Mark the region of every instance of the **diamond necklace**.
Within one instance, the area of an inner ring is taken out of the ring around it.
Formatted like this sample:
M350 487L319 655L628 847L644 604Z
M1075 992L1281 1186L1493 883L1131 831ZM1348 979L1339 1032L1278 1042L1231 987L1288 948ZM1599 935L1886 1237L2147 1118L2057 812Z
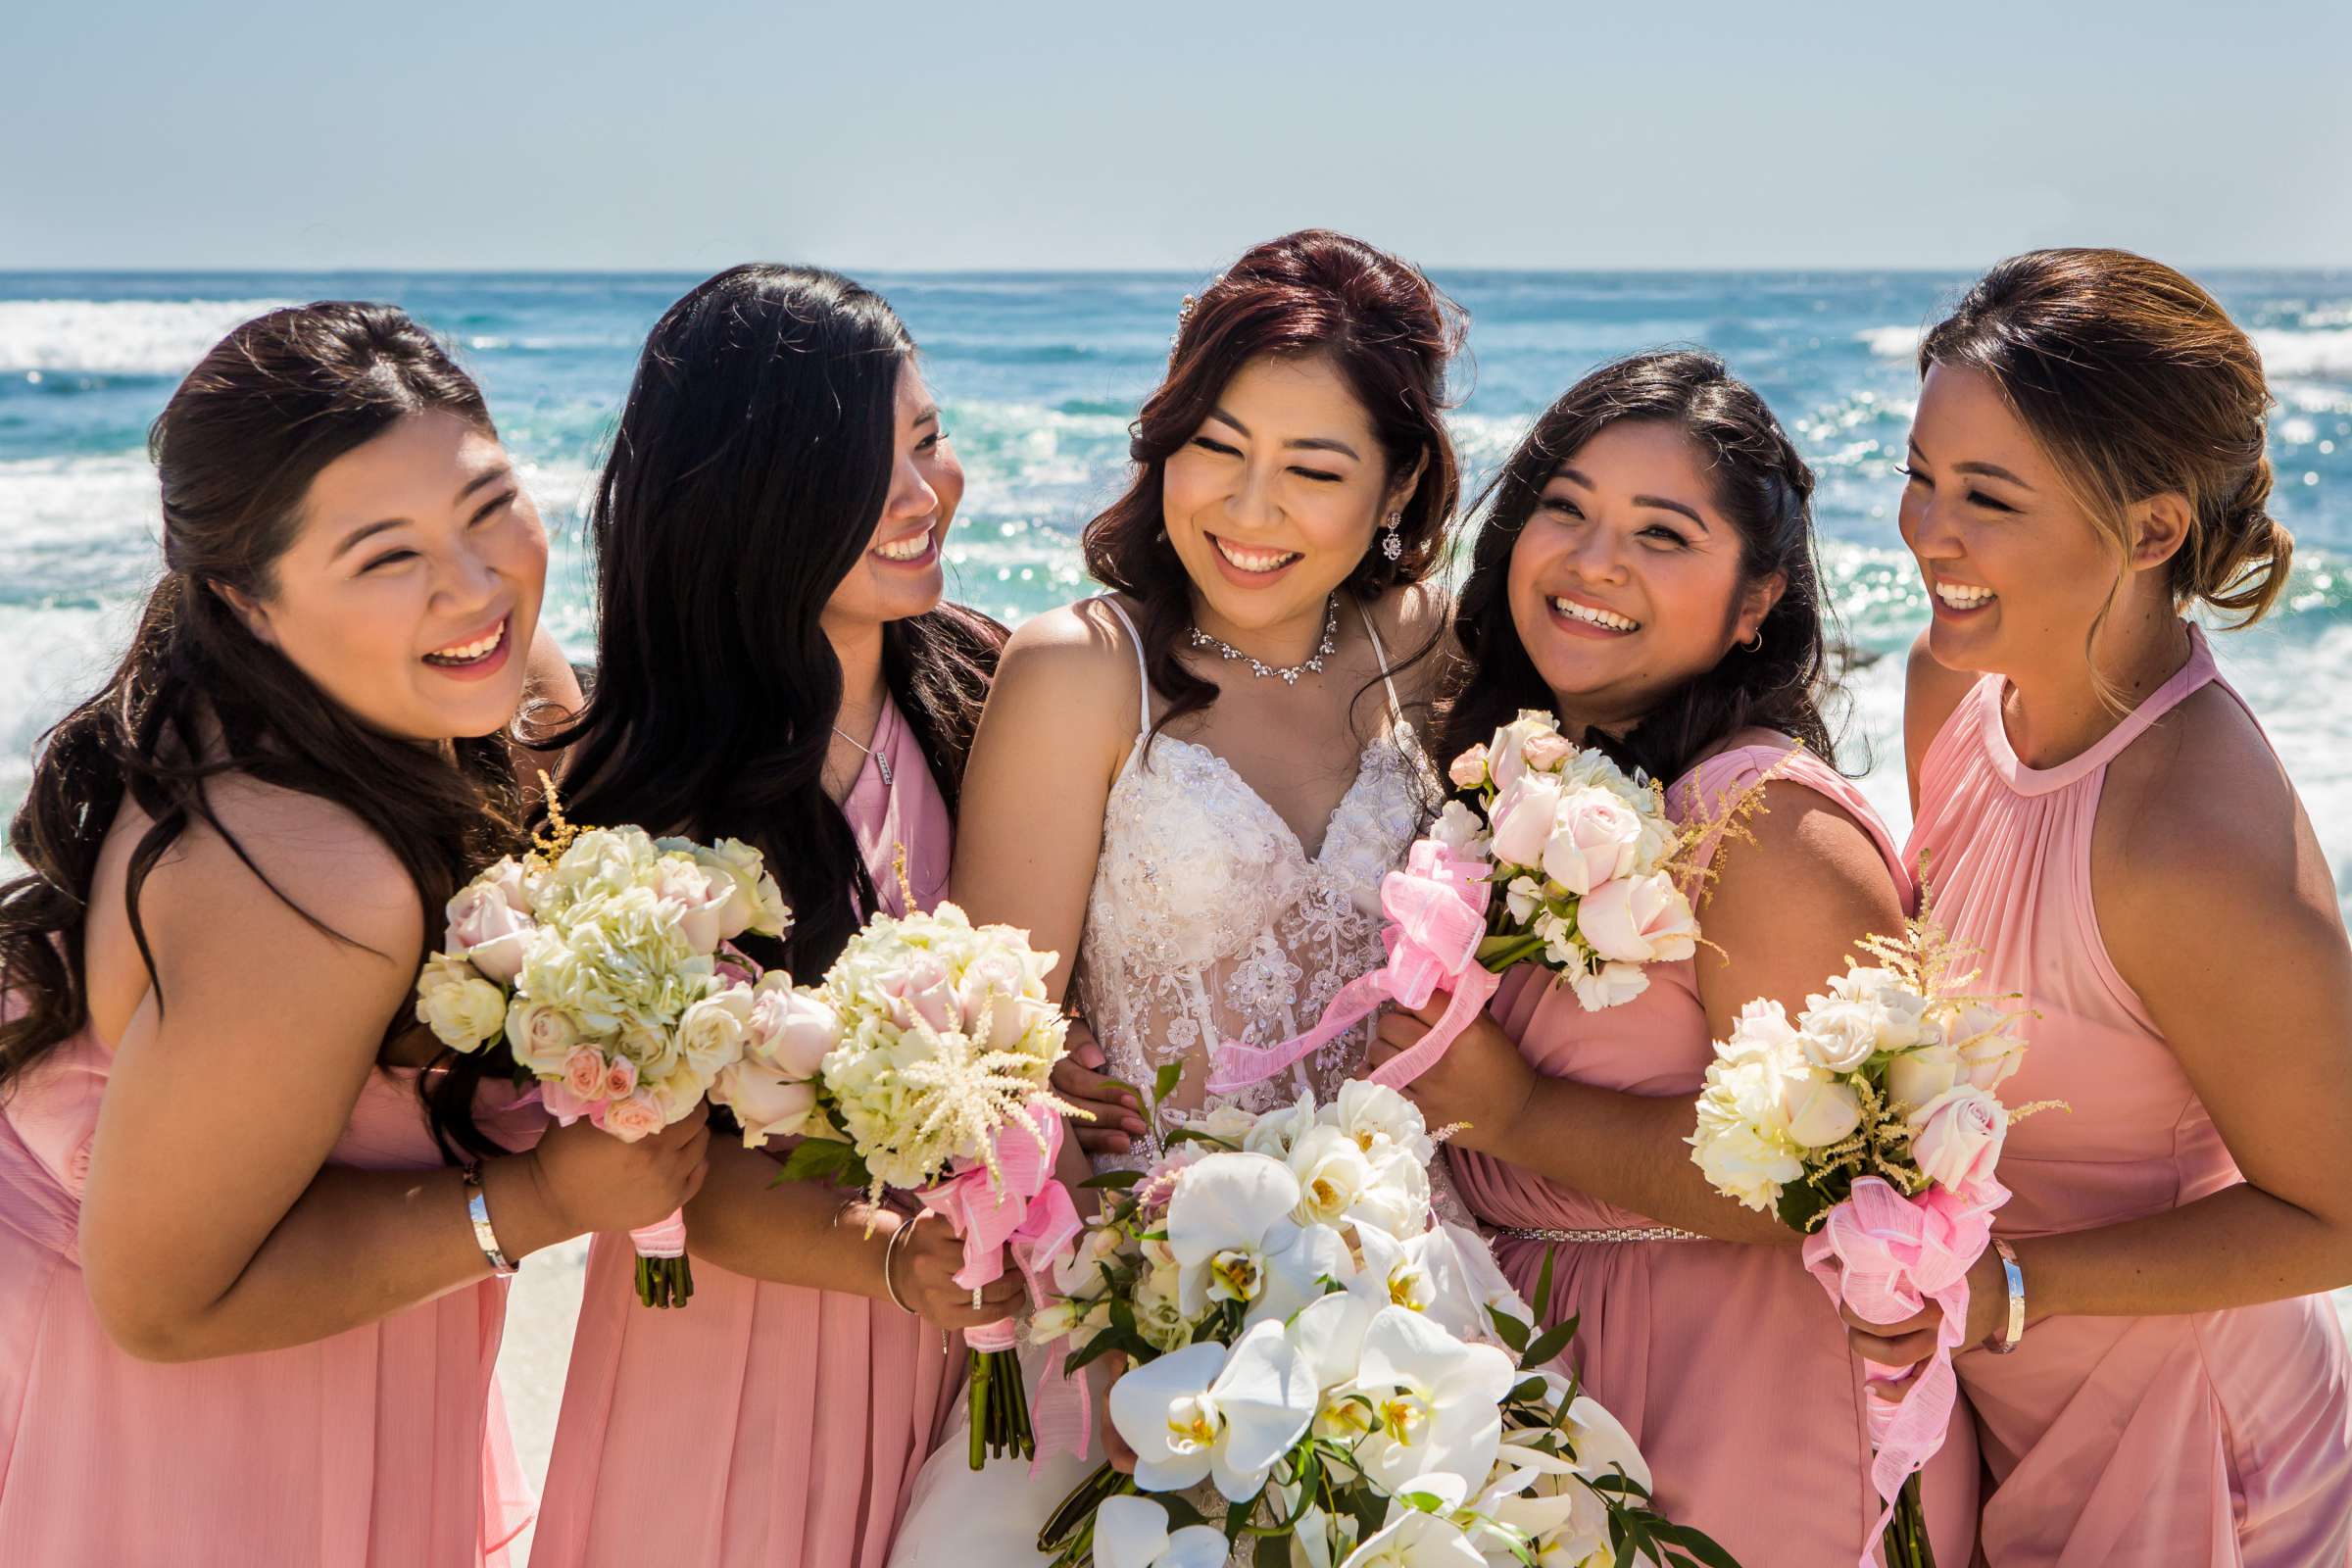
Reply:
M1293 686L1303 673L1320 673L1325 660L1335 652L1338 621L1338 596L1335 590L1327 602L1327 614L1321 641L1310 658L1298 664L1286 667L1272 666L1202 630L1196 624L1190 631L1190 645L1196 649L1215 649L1225 661L1243 661L1257 678L1276 677Z

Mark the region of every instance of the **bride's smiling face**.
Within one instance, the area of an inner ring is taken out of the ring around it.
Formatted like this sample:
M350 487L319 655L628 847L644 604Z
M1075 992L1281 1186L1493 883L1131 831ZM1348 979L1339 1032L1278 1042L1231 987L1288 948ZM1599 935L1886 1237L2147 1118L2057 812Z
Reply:
M1195 434L1165 462L1161 507L1167 535L1200 599L1227 625L1247 632L1312 614L1360 563L1385 515L1411 494L1420 467L1393 476L1370 418L1338 370L1322 355L1253 359L1233 375Z

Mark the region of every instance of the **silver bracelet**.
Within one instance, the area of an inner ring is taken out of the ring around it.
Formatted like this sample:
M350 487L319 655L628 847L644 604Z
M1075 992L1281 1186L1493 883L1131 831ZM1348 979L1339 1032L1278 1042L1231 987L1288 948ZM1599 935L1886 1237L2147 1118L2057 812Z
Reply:
M504 1254L489 1217L478 1161L464 1168L463 1180L467 1196L467 1211L477 1245L488 1261L495 1277L513 1276L518 1267Z
M903 1221L886 1243L884 1265L884 1280L886 1293L891 1303L903 1312L913 1315L913 1311L900 1297L895 1284L894 1267L896 1254L902 1245L910 1235L913 1228L911 1218Z
M2014 1250L2006 1240L1994 1236L1991 1243L2001 1260L2007 1292L2007 1314L2003 1330L1987 1343L1987 1348L1996 1353L2006 1354L2015 1350L2021 1342L2026 1328L2026 1298L2023 1272Z

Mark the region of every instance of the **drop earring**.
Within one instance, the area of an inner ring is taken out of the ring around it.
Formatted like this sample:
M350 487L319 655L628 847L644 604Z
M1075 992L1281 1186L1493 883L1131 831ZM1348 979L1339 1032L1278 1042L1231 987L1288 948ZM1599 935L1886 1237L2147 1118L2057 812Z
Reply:
M1385 533L1380 546L1382 555L1391 563L1396 562L1403 552L1403 544L1398 530L1401 520L1401 511L1394 511L1389 514Z

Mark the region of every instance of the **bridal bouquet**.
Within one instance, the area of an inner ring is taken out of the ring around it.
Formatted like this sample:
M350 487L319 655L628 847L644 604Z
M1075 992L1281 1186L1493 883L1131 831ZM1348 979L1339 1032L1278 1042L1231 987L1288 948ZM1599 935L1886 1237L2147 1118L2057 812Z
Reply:
M552 787L548 794L551 828L522 858L505 858L476 876L448 903L445 951L429 957L416 985L416 1015L445 1046L474 1052L505 1038L520 1072L538 1081L546 1108L566 1126L584 1116L603 1131L631 1143L684 1118L754 1039L758 1002L769 988L749 978L757 968L726 946L745 931L778 938L792 918L758 851L729 839L710 849L682 839L654 839L636 826L580 830L564 820ZM682 1216L632 1232L639 1298L650 1306L682 1306L693 1292Z
M2019 1066L2024 1050L2015 1013L1965 991L1976 976L1961 970L1962 954L1924 908L1899 939L1869 937L1860 946L1878 963L1849 965L1791 1021L1778 1002L1749 1003L1708 1069L1691 1145L1694 1158L1716 1190L1807 1235L1803 1260L1832 1298L1873 1323L1900 1323L1934 1299L1941 1309L1938 1349L1896 1404L1873 1398L1874 1485L1890 1507L1882 1524L1887 1568L1923 1568L1931 1562L1916 1473L1940 1446L1957 1393L1951 1358L1967 1320L1967 1271L1989 1245L1992 1215L2009 1196L1994 1175L2010 1121L2046 1105L2007 1108L1993 1093ZM1873 1380L1900 1378L1903 1372L1872 1365Z
M1729 1564L1719 1545L1648 1509L1649 1473L1628 1433L1571 1380L1544 1368L1568 1345L1573 1324L1542 1334L1477 1236L1434 1219L1427 1169L1435 1148L1412 1104L1385 1086L1353 1081L1323 1107L1308 1098L1263 1116L1224 1107L1172 1130L1169 1155L1148 1173L1113 1172L1095 1181L1120 1192L1054 1270L1061 1298L1032 1320L1032 1337L1053 1344L1050 1373L1065 1375L1114 1350L1131 1363L1108 1393L1108 1418L1138 1457L1131 1479L1104 1465L1061 1504L1038 1541L1058 1568L1220 1565L1246 1540L1258 1562L1340 1568L1414 1563L1601 1565L1613 1561Z
M712 1086L711 1100L734 1108L749 1148L774 1137L799 1137L779 1179L821 1179L864 1188L877 1200L885 1188L908 1189L922 1205L948 1215L964 1245L964 1266L954 1279L975 1295L1003 1275L1007 1250L1038 1295L1040 1276L1078 1236L1076 1206L1053 1172L1069 1107L1050 1091L1050 1070L1063 1054L1067 1020L1049 1000L1043 980L1058 956L1031 949L1024 933L1002 925L974 926L958 906L943 903L933 912L871 918L815 987L755 996L756 1037ZM1017 1328L1008 1320L964 1331L970 1359L971 1466L980 1469L986 1453L1033 1455L1036 1438L1016 1355ZM1076 1391L1047 1390L1061 1413Z
M1374 1073L1374 1081L1398 1088L1426 1070L1491 999L1503 972L1520 962L1538 962L1564 979L1589 1010L1619 1005L1647 989L1646 965L1691 957L1699 936L1686 887L1703 878L1696 848L1709 839L1737 831L1748 804L1680 826L1669 817L1660 785L1627 773L1606 756L1567 741L1549 713L1529 710L1451 762L1451 781L1477 804L1449 801L1430 832L1410 847L1405 867L1383 881L1387 964L1342 989L1312 1032L1268 1048L1229 1041L1218 1053L1208 1092L1226 1095L1267 1078L1342 1034L1389 1001L1417 1009L1440 988L1451 994L1446 1013L1420 1042Z

